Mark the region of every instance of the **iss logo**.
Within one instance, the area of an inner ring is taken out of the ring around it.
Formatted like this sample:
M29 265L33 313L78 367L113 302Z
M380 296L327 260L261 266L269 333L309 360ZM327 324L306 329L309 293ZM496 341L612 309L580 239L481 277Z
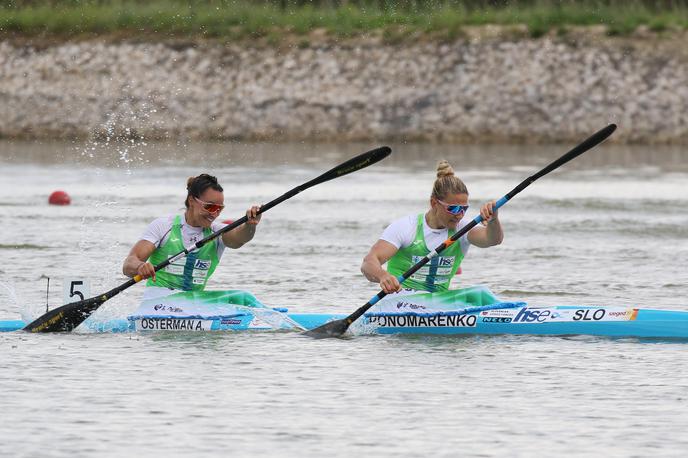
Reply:
M441 267L450 267L452 266L454 261L454 257L440 257L438 264Z
M207 260L205 260L197 259L194 266L195 269L199 269L208 270L210 267L211 262Z

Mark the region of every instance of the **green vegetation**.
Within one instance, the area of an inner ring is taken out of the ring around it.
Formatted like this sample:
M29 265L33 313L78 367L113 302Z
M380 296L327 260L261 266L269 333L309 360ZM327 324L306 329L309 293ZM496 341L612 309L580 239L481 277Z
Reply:
M151 36L237 39L263 37L273 42L285 33L303 36L319 28L334 37L345 37L375 31L392 40L420 32L451 38L461 33L462 27L492 24L504 26L526 26L530 35L537 36L553 31L564 35L571 27L603 25L609 34L629 34L642 25L658 32L669 29L688 29L688 0L643 1L639 0L588 0L572 1L550 0L464 0L266 0L260 1L240 0L10 0L0 2L0 36L44 36L69 37L97 34L114 34L120 36Z

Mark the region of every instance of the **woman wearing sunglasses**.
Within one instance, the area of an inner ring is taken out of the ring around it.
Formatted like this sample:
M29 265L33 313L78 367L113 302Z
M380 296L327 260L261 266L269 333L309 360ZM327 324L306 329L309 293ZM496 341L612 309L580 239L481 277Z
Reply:
M150 299L167 295L179 290L188 291L202 291L218 264L225 247L239 248L254 237L256 227L260 220L259 206L255 205L246 211L248 222L207 243L199 249L170 264L156 273L153 267L222 228L225 224L215 221L224 207L223 189L215 177L207 174L203 174L188 179L184 213L159 218L150 223L139 240L132 248L123 265L123 273L130 277L138 275L148 279L143 299Z
M468 208L468 190L464 183L454 174L454 170L447 161L441 161L437 168L437 176L430 199L430 209L425 213L409 215L391 223L363 260L361 271L369 281L379 283L382 290L389 294L400 291L402 287L397 278L443 242L468 223L470 219L463 219ZM503 232L493 200L480 207L480 213L484 220L484 225L475 227L439 255L434 258L403 283L403 288L412 291L440 292L448 290L451 280L456 273L471 244L483 248L500 244L503 239ZM387 262L387 271L381 266Z

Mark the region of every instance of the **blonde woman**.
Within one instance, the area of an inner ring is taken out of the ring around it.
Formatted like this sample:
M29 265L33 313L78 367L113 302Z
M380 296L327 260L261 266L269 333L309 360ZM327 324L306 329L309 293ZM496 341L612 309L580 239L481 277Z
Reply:
M410 277L401 285L397 278L435 248L471 221L463 219L469 207L469 194L466 185L456 176L452 167L447 161L443 160L437 165L437 175L429 201L430 207L425 213L408 215L391 223L363 260L361 271L369 281L379 283L382 290L388 294L401 291L402 287L407 290L421 292L446 292L471 244L483 248L500 244L503 239L503 232L494 201L487 202L480 209L484 224L475 227ZM382 267L387 262L387 271Z

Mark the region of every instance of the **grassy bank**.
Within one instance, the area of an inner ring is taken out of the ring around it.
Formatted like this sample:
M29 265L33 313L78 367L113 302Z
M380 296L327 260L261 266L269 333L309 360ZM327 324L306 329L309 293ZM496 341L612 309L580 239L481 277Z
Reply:
M0 35L9 36L74 37L98 34L114 34L128 37L143 36L242 39L261 37L277 39L284 34L306 35L316 29L323 30L333 37L348 37L379 30L389 39L421 33L450 38L460 35L463 27L489 24L526 27L528 35L537 36L550 32L565 33L568 28L576 26L605 26L608 34L630 34L641 25L655 31L688 28L688 1L662 1L618 0L596 1L589 0L565 2L555 0L513 1L402 0L394 2L386 0L330 0L326 1L284 0L267 1L229 0L154 0L146 1L124 0L56 0L48 1L26 0L10 0L0 4Z

